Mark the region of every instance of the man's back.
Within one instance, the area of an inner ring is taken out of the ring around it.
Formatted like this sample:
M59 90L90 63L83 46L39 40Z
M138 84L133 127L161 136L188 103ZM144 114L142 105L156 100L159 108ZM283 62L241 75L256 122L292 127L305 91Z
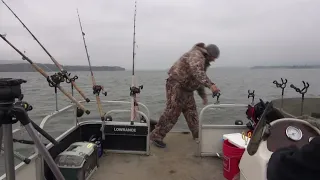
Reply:
M203 43L197 43L191 50L186 53L177 61L173 65L168 72L170 78L174 79L180 83L182 87L186 89L186 90L193 91L197 89L201 86L202 86L202 82L199 81L199 76L201 80L202 79L206 79L200 81L207 81L208 77L205 74L206 66L209 66L210 64L206 62L205 54L207 53Z

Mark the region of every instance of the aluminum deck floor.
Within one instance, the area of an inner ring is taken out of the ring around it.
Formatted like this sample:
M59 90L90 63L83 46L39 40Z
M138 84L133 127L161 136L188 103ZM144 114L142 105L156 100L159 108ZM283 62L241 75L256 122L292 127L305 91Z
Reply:
M169 133L165 139L168 148L162 149L158 148L151 144L151 152L150 156L125 154L106 154L100 159L99 163L100 165L98 169L91 178L91 180L223 180L223 165L221 159L210 157L201 158L194 155L197 149L196 143L192 138L191 134L185 134L175 132L177 133Z

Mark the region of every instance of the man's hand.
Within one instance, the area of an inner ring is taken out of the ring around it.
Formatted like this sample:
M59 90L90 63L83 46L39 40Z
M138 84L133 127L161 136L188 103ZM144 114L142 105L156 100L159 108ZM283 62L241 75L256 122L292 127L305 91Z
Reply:
M220 89L217 88L216 85L213 84L210 88L210 89L212 92L213 93L220 92Z
M207 97L206 99L205 97L203 100L203 105L207 105L208 101Z

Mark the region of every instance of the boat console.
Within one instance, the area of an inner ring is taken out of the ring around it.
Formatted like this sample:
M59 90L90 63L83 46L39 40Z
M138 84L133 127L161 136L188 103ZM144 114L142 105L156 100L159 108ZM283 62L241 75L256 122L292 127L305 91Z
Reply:
M239 165L240 173L240 180L266 180L266 173L268 162L273 152L279 149L293 145L299 148L307 144L316 136L320 136L320 130L315 127L308 122L304 120L293 118L287 118L281 117L281 115L277 109L273 108L272 103L269 103L264 113L255 130L246 150L243 155Z
M269 127L268 133L264 132L265 137L266 136L270 136L266 138L267 144L267 148L270 152L274 152L278 149L294 145L300 148L311 141L315 136L319 136L319 130L314 127L309 123L303 120L287 118L283 118L285 119L280 119L271 123L271 127Z

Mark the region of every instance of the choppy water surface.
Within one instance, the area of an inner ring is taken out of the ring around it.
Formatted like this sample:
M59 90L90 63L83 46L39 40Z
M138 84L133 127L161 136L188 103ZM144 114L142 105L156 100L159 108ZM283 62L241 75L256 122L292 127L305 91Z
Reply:
M315 97L320 95L320 85L319 81L320 73L319 69L306 69L302 70L294 69L257 69L235 68L216 68L209 70L208 74L221 90L222 94L220 98L220 103L248 103L247 94L248 89L255 89L256 99L261 98L265 100L270 100L281 97L281 90L276 88L272 81L278 80L282 77L288 79L288 88L285 91L285 97L295 97L299 95L292 89L289 86L292 83L299 87L302 86L301 80L307 81L311 84L306 97ZM48 86L47 81L38 73L0 73L0 77L22 78L29 81L21 86L25 95L25 100L34 106L33 111L29 112L29 115L38 125L44 117L54 111L56 107L55 102L54 89ZM158 119L162 112L165 106L165 80L167 77L166 71L137 71L136 73L139 84L143 84L144 88L139 96L138 100L148 106L151 113L151 118ZM129 90L131 82L131 75L128 70L123 72L95 72L97 84L103 84L108 93L107 97L101 96L101 100L111 100L130 101ZM205 116L205 121L214 122L220 124L232 124L236 118L245 120L245 112L243 108L230 108L228 109L218 109L208 112ZM46 124L45 130L55 137L74 125L74 119L70 110L61 117L53 119ZM88 72L71 72L79 76L77 84L91 100L95 99L92 93L91 79ZM26 156L33 152L32 146L15 143L15 149ZM104 105L105 112L114 109L130 109L130 103L126 105ZM58 101L58 109L62 108L71 102L59 92ZM92 111L89 117L95 117L99 116L95 103L89 104L84 103L85 106ZM182 114L175 128L181 129L188 128ZM125 114L116 114L112 116L115 118L119 118L130 121L130 113ZM30 139L25 131L14 134L16 138ZM3 156L0 156L0 174L4 173L4 167ZM203 106L201 100L195 92L199 112ZM63 87L70 92L70 85L63 83ZM75 91L75 96L78 100L82 100L81 96ZM209 98L209 104L216 101ZM17 123L14 127L20 127ZM17 159L15 163L20 163Z

